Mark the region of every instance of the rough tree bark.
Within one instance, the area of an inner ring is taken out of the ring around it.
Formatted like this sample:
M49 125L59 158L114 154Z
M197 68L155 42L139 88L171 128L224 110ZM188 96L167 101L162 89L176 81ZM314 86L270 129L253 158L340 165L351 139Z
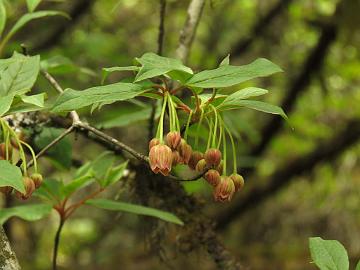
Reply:
M3 270L17 270L21 269L15 254L12 250L10 244L4 231L2 227L0 225L0 269Z

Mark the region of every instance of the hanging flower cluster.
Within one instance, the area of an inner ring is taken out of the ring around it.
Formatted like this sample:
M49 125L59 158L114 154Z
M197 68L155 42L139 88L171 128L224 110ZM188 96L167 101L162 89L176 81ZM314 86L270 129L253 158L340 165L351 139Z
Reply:
M156 137L149 142L149 161L151 169L155 174L160 173L165 176L169 175L173 167L179 164L183 164L188 165L189 169L196 171L214 188L213 195L215 200L221 202L230 201L236 192L242 189L244 185L244 178L236 172L237 168L236 153L234 140L221 115L213 105L208 102L202 104L194 92L196 100L196 107L193 111L179 99L174 97L173 92L165 88L161 87L163 102L156 134ZM226 167L227 163L227 138L230 138L233 154L233 173L228 176ZM208 131L206 150L202 153L199 149L199 135L201 126L205 126ZM177 112L178 109L182 109L189 114L185 128L183 137L182 137L179 120ZM190 124L198 124L194 145L194 149L188 142L188 131ZM164 118L167 113L169 120L169 131L165 136L164 129ZM222 146L222 153L220 149Z
M15 189L11 186L4 186L0 187L0 192L7 195L14 193L17 198L21 200L26 200L31 197L32 193L42 185L43 179L42 175L38 171L37 160L36 162L35 154L32 148L29 144L24 141L23 134L15 132L13 128L11 128L6 120L0 118L1 127L0 132L0 160L5 160L14 166L21 162L22 175L22 179L25 190L25 192L23 193ZM27 165L26 157L24 147L28 149L32 156L34 165L34 173L29 176Z

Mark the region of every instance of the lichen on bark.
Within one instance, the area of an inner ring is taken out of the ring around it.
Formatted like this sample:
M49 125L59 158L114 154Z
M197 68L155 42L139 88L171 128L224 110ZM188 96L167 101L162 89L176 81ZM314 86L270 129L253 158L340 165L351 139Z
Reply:
M10 244L6 235L2 227L0 225L0 269L3 270L17 270L21 269L15 254L11 248Z

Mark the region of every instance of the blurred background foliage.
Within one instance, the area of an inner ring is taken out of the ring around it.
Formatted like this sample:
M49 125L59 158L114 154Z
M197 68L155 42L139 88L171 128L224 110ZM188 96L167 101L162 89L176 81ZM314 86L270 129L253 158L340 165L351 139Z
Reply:
M230 52L231 64L245 64L259 57L265 57L282 67L285 73L243 84L255 85L272 90L265 100L284 107L290 118L288 125L279 118L244 109L225 115L226 119L237 138L239 163L246 177L246 191L228 205L214 204L210 190L202 181L186 184L186 190L203 200L207 214L219 223L219 232L229 250L251 269L316 269L310 262L307 239L313 235L341 241L348 250L352 267L360 256L360 146L358 142L360 138L360 60L360 0L213 0L207 1L192 48L188 64L196 70L216 67L220 60ZM134 58L150 51L156 52L159 17L159 1L155 0L65 0L61 1L43 1L39 8L63 10L71 14L72 21L57 17L34 21L18 34L7 49L7 56L14 50L20 51L19 43L25 43L31 54L39 53L50 71L60 81L64 88L82 89L100 84L102 67L131 65ZM172 244L176 239L176 228L168 225L166 239L159 248L164 255L160 258L149 247L152 235L143 225L144 219L128 215L116 215L101 210L91 211L85 207L66 224L60 246L59 261L60 269L181 269L215 269L214 265L201 250L184 255L177 252ZM144 153L147 151L147 119L150 115L150 106L144 98L137 103L117 103L90 114L83 110L85 120L109 130L113 135ZM23 269L49 269L53 238L58 216L31 223L13 219L5 225ZM52 154L53 162L42 158L43 173L48 177L71 180L71 163L94 159L103 150L80 137L74 136L62 142L62 148ZM164 56L174 57L180 31L183 26L189 1L167 0L165 27ZM26 11L25 0L10 0L7 5L10 18L9 26ZM124 180L113 188L110 195L131 199L131 184ZM50 100L57 95L45 81L40 78L35 88L48 91ZM47 132L35 143L40 148L57 130ZM124 74L114 73L108 78L108 82L118 82ZM13 205L19 202L4 201L3 205ZM266 192L253 193L264 187ZM244 204L252 192L252 198Z

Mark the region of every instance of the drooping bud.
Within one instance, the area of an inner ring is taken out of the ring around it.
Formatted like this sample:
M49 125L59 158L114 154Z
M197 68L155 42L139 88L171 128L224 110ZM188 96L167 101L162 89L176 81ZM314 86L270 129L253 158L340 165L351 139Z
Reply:
M221 158L221 154L220 150L213 148L206 150L204 157L209 168L210 167L215 167L215 168L220 164Z
M35 185L35 188L39 188L41 185L43 181L43 179L42 175L38 173L35 173L31 175L31 179L32 179Z
M0 158L5 159L6 159L6 145L5 143L1 143L0 146ZM9 144L7 149L8 151L9 158L11 158L12 154L12 146Z
M31 196L35 189L35 185L32 179L28 177L24 177L23 179L25 188L25 192L24 194L18 191L17 190L15 194L17 198L23 200L27 200Z
M5 143L1 143L0 146L0 158L1 156L4 160L5 159L6 151Z
M184 164L188 164L192 154L192 147L188 144L187 143L184 139L181 139L181 141L177 148L181 157L182 157Z
M219 165L218 165L216 169L219 173L220 175L223 174L224 162L222 159Z
M242 176L238 174L234 174L236 173L233 174L229 176L232 180L234 184L235 188L235 192L236 192L242 189L244 185L244 180Z
M158 145L160 144L160 140L156 138L152 138L154 139L150 140L149 145L149 152L153 146Z
M200 162L199 160L196 166L196 171L200 173L203 173L205 171L206 167L206 163L205 159L201 159Z
M172 166L177 166L175 165L179 164L183 163L183 161L178 151L174 150L176 151L172 151L173 160L172 162Z
M181 136L179 132L173 131L174 132L169 132L166 136L166 144L172 149L177 149L177 148L181 141Z
M17 140L15 138L11 138L10 141L11 145L16 149L19 149L19 146ZM20 131L20 132L17 133L18 140L22 141L26 141L26 139L24 133Z
M0 193L4 193L2 194L7 195L11 193L13 189L13 188L9 186L5 186L7 187L0 187Z
M195 170L196 168L197 163L202 159L203 159L204 154L198 151L193 151L189 161L188 164L191 169Z
M163 144L153 146L150 150L149 156L149 160L150 166L152 171L157 174L159 172L165 176L167 176L171 170L172 166L173 159L173 155L171 149L167 146Z
M235 187L233 182L230 178L226 176L222 176L220 181L219 183L214 190L213 194L215 201L224 202L230 201L235 191Z
M221 179L220 175L218 171L213 169L208 170L204 176L205 180L211 185L215 187L218 185Z

